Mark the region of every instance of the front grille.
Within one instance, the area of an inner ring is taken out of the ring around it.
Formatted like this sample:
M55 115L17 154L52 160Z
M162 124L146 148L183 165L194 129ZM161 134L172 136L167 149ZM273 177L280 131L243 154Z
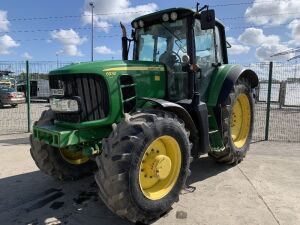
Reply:
M97 120L102 119L108 116L109 110L109 105L108 92L107 87L105 81L101 76L93 74L71 74L66 75L50 75L49 80L51 89L64 89L64 97L72 97L77 96L80 98L80 102L81 113L56 113L56 120L70 122L81 122Z

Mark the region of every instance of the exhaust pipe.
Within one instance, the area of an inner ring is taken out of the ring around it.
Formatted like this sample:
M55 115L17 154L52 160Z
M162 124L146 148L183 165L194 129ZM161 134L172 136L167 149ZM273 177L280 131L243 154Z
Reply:
M120 24L122 32L122 59L124 60L128 60L128 43L127 32L125 27L122 23L121 21Z

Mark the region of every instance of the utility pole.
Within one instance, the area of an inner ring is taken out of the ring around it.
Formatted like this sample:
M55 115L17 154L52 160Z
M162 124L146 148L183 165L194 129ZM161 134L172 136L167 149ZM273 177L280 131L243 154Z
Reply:
M59 66L58 53L57 54L56 52L56 57L57 69Z
M93 48L94 42L93 44L94 40L94 33L93 35L94 31L94 25L93 27L94 20L93 16L95 15L93 15L94 11L94 4L95 3L91 2L89 4L91 7L92 14L91 23L91 61L94 61L93 56L94 56L93 52L94 48L93 50L94 46Z

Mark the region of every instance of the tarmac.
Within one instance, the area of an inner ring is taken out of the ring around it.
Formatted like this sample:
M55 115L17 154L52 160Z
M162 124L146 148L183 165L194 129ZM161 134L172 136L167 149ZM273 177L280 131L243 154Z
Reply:
M300 143L262 142L252 143L249 152L243 162L236 166L229 166L216 163L206 155L193 162L191 166L191 175L188 180L187 186L182 192L179 202L174 204L170 212L153 224L157 225L161 224L170 225L194 224L205 225L279 225L300 225ZM40 172L31 158L29 150L28 133L19 135L0 136L0 225L7 225L23 224L30 225L52 225L57 224L80 225L98 225L102 224L127 225L133 224L121 219L110 212L97 196L97 187L92 176L79 181L67 182L58 181Z

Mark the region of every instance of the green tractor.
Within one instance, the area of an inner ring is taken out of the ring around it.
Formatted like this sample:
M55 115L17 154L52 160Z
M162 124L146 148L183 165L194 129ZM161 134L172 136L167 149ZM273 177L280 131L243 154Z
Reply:
M94 173L99 189L99 195L108 208L119 216L133 222L151 223L170 210L173 202L178 201L180 193L190 173L190 164L192 159L206 153L218 162L235 165L243 159L248 151L253 129L253 90L258 84L258 77L254 72L237 65L228 65L227 46L224 25L215 18L214 10L204 7L195 11L183 8L171 8L140 17L132 21L132 38L127 38L125 27L121 23L122 31L122 61L103 61L73 64L50 72L49 81L52 95L50 104L51 109L44 112L39 120L34 125L31 139L31 155L41 171L61 180L75 180ZM127 60L131 42L133 45L133 60Z

